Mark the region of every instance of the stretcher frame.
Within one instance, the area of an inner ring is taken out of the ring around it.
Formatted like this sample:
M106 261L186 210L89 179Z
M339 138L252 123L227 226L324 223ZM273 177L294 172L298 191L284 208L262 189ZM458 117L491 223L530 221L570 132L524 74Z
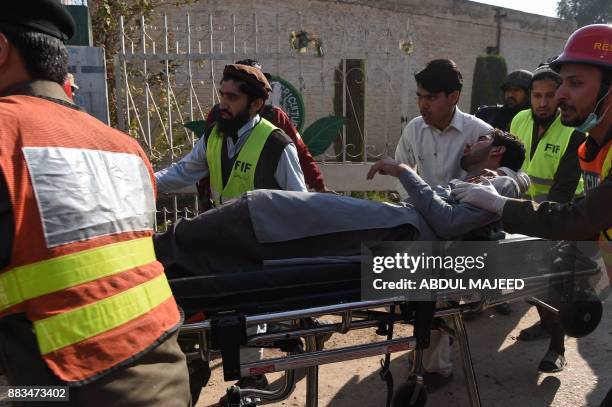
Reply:
M255 326L261 324L276 324L291 321L293 325L276 332L247 335L246 345L250 347L264 347L274 342L302 339L306 342L304 352L252 362L239 364L239 377L276 372L284 372L281 386L272 390L240 389L240 396L269 402L285 400L295 388L297 369L306 369L306 407L318 407L318 367L327 364L404 351L415 351L409 378L414 386L411 405L419 405L420 393L425 392L423 383L422 350L418 345L418 339L415 335L388 339L372 343L353 345L335 349L324 349L323 345L326 338L335 333L344 334L353 330L416 322L388 310L406 305L407 301L400 296L376 301L360 301L278 312L243 316L245 327ZM589 278L598 273L599 269L565 272L534 277L535 281L541 279L542 284L531 284L523 290L497 295L493 299L482 291L478 300L464 303L458 302L435 309L434 318L449 317L452 322L452 327L440 322L436 328L445 331L458 342L469 402L471 407L481 407L481 401L466 328L463 317L466 313L477 313L500 304L525 300L536 303L554 313L559 313L558 309L537 297L548 295L550 288L549 278ZM201 322L187 323L180 328L179 338L191 335L197 337L197 351L185 353L188 360L200 359L208 363L217 350L212 346L211 335L215 328L212 320L206 320ZM313 318L334 314L342 319L339 323L312 324ZM447 298L456 295L456 290L440 292Z

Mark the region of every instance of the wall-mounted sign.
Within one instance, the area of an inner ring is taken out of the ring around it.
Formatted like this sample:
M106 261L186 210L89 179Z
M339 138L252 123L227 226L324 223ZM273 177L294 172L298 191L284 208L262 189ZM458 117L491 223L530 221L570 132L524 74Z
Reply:
M273 89L270 101L272 105L281 107L291 119L298 130L301 132L304 124L305 116L305 111L304 102L301 93L288 81L278 76L272 75L271 78L270 83Z

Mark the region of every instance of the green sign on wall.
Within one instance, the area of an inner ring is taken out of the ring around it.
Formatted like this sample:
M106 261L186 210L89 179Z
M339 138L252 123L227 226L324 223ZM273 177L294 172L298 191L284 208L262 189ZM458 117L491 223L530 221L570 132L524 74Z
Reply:
M272 75L271 78L270 83L273 89L272 95L271 97L273 105L281 107L291 119L300 133L302 131L305 119L305 110L303 98L300 92L288 81L276 75Z

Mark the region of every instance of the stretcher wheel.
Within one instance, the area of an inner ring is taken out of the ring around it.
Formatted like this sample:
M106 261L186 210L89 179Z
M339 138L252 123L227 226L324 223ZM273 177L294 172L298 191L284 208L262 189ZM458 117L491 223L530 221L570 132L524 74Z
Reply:
M398 389L395 393L392 403L392 407L425 407L427 400L427 393L425 387L421 385L419 391L418 397L416 399L415 403L410 402L415 391L417 391L417 383L410 381L398 387Z
M559 309L559 317L562 328L567 335L572 337L579 338L586 336L595 330L599 324L601 320L603 312L603 307L600 300L593 296L589 296L583 300L579 300L562 303Z
M200 359L194 359L187 363L189 375L190 393L191 393L192 403L194 406L198 400L202 389L207 383L211 375L211 371L208 363Z

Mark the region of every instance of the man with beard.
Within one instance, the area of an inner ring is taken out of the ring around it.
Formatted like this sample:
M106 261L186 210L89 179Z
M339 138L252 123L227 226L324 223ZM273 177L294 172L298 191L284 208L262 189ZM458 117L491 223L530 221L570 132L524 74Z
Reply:
M258 114L285 132L293 142L296 148L301 167L307 186L318 192L334 192L325 186L323 176L317 164L292 121L280 107L266 104ZM196 186L201 200L200 210L205 211L212 207L210 188L210 181L209 177L205 177L198 182ZM220 105L216 104L208 113L201 133L197 134L200 137L208 137L212 128L220 115ZM234 62L237 64L251 66L263 71L261 63L253 59L245 59ZM268 73L263 73L270 82L271 75Z
M577 153L578 147L584 139L584 135L562 124L558 108L558 102L555 94L561 82L559 75L547 65L543 65L535 70L530 89L531 109L525 110L517 114L513 120L510 128L511 133L518 137L525 145L528 153L521 169L531 177L531 184L526 196L538 203L545 200L559 202L570 202L575 196L583 193L583 186L580 176L580 168Z
M531 109L522 111L516 115L511 124L511 132L524 142L528 153L521 169L530 176L531 184L526 196L537 202L547 201L570 202L575 196L583 193L583 185L580 175L580 168L577 151L584 138L583 134L561 124L561 116L558 110L558 102L555 94L561 82L560 75L545 64L537 68L532 79L530 89ZM539 365L539 370L546 373L562 371L566 364L564 353L564 333L560 324L558 315L536 305L541 321L521 331L518 339L526 341L544 338L550 335L551 339L548 351Z
M481 106L476 113L476 117L480 118L494 127L507 131L510 127L511 122L516 114L522 110L529 108L529 87L532 73L526 70L516 70L507 75L502 83L501 88L503 95L503 105L489 106Z
M234 64L225 67L219 95L220 99L220 116L209 135L200 139L192 151L175 164L155 173L160 193L176 192L195 183L209 175L214 204L218 206L224 202L240 196L247 191L255 189L279 189L295 191L307 191L295 146L284 132L262 118L259 114L271 90L270 84L260 69L246 65Z
M471 115L461 112L457 105L463 84L462 75L453 61L447 59L431 60L422 71L415 74L418 104L421 115L410 121L403 130L395 152L395 159L414 168L424 181L433 186L446 185L451 179L464 177L465 173L459 165L465 144L472 144L481 136L488 133L492 128L486 123ZM400 183L398 190L403 200L408 195Z
M268 80L260 69L248 65L234 64L225 66L219 94L219 117L209 134L201 138L191 152L178 162L165 169L155 173L159 191L163 193L175 192L206 177L210 177L210 189L215 206L220 206L225 202L239 197L246 192L256 189L279 189L293 191L307 191L295 146L284 132L259 115L271 90ZM268 382L262 374L250 380L243 380L239 383L240 387L253 387L264 388ZM262 349L246 349L242 350L242 360L262 359L263 355ZM265 324L250 328L254 332L265 332Z
M571 35L566 44L563 52L550 66L559 72L562 82L556 94L561 110L561 122L567 126L575 126L577 130L588 135L577 151L585 183L585 197L570 203L543 202L539 204L529 201L510 199L499 195L486 179L479 185L458 182L452 192L462 201L501 215L505 230L512 233L518 233L550 239L583 240L597 241L609 278L612 279L612 212L610 203L612 199L612 75L612 52L602 44L609 44L612 39L612 25L596 24L580 28ZM612 389L602 403L602 407L612 405Z

